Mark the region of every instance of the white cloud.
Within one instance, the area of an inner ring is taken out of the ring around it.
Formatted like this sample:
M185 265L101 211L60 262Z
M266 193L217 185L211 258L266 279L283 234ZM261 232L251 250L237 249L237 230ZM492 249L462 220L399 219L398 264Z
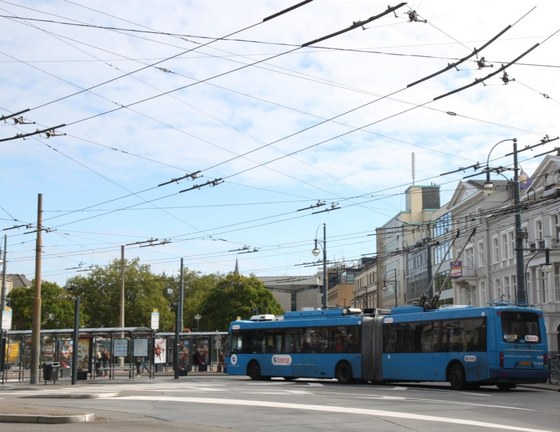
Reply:
M366 236L405 206L401 194L412 181L412 152L416 182L442 184L442 203L465 173L439 177L441 173L485 161L492 146L504 138L518 137L520 147L538 142L544 134L558 136L558 36L547 38L557 30L556 18L560 8L555 2L538 1L535 9L523 2L477 0L462 5L442 0L419 3L418 12L428 23L408 22L408 5L392 15L308 47L297 47L385 11L388 4L374 1L318 0L265 23L261 20L293 4L285 1L249 2L160 1L157 8L130 1L71 2L51 1L0 3L3 36L0 42L0 61L2 65L0 116L31 108L22 115L36 125L15 125L11 119L0 124L0 139L64 123L66 136L46 139L45 135L2 142L0 148L3 184L0 219L2 228L36 221L36 194L43 193L48 224L59 228L45 237L45 279L62 283L78 261L102 265L119 256L119 245L149 238L171 238L165 246L129 250L159 271L176 272L180 256L188 257L187 267L205 272L232 271L236 254L228 251L244 245L263 248L263 252L240 255L241 269L264 274L306 272L315 270L294 265L313 258L307 253L318 225L327 222L332 254L350 259L375 251L375 238ZM33 246L22 230L9 230L10 272L33 276ZM417 85L406 87L467 55L513 23L513 27L481 53L492 67L478 69L475 58ZM512 80L504 86L501 73L473 87L433 102L434 98L483 78L537 43L542 44L506 71ZM300 209L318 202L340 202L341 210L313 215ZM511 164L508 143L492 152L501 164ZM200 170L202 177L156 187L162 183ZM528 154L521 161L528 173L539 163ZM160 31L164 34L109 30L105 27ZM226 180L213 188L208 182L221 178ZM51 21L11 19L10 15ZM211 41L246 28L223 41ZM100 27L65 25L72 22Z

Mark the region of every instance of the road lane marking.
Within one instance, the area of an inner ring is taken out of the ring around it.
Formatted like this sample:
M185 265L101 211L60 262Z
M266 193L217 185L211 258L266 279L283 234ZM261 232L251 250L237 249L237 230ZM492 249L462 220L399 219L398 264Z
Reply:
M461 419L409 413L405 413L381 410L356 408L302 404L272 402L253 400L235 400L211 398L174 397L132 396L115 397L116 400L137 400L154 401L154 400L170 402L212 404L240 406L261 407L290 409L323 412L372 416L381 417L414 420L472 426L480 428L497 429L521 432L553 432L546 430L529 428L465 419Z
M450 405L465 406L472 406L494 408L505 409L509 410L530 411L535 411L534 409L490 404L486 403L476 403L461 401L454 401L435 399L430 399L410 397L401 397L385 396L381 395L377 396L373 395L371 396L359 396L355 397L356 399L373 400L385 400L389 401L396 400L406 402L416 402L437 403Z

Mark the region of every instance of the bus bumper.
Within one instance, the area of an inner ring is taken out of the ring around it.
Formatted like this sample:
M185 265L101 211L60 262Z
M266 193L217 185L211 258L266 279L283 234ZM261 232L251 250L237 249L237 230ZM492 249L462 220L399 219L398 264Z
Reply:
M549 376L549 370L539 370L529 369L525 370L521 369L493 369L491 368L489 372L489 378L484 382L489 384L498 383L527 384L547 383Z

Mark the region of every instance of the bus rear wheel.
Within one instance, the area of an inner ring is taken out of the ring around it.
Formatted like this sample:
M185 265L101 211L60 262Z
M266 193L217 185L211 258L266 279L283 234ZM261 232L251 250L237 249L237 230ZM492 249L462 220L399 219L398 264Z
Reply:
M258 380L262 379L261 373L261 369L259 364L257 361L254 361L250 362L247 369L247 373L249 377L253 380Z
M454 363L456 364L451 365L448 372L448 380L451 386L455 390L462 390L466 388L465 374L463 368L460 364Z
M347 384L352 383L353 379L352 374L352 369L349 363L344 361L343 361L338 364L336 368L335 375L336 378L340 384Z

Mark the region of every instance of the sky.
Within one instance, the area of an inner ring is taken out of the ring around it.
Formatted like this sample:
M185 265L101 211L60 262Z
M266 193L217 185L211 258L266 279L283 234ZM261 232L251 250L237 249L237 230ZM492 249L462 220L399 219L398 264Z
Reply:
M241 274L263 276L311 275L321 271L320 259L311 255L315 237L326 250L328 261L352 266L365 256L375 256L375 230L406 208L404 192L412 185L440 185L442 206L465 176L483 171L470 168L475 164L512 167L511 140L490 149L501 140L516 138L520 149L560 135L560 46L558 1L431 1L402 3L371 0L316 0L307 2L266 0L130 1L0 0L0 233L6 236L6 271L34 279L39 197L42 201L42 279L64 285L68 279L120 258L122 245L127 259L137 258L154 272L178 275L181 259L187 269L203 274L232 272L237 259ZM521 166L530 176L555 141L519 154Z

